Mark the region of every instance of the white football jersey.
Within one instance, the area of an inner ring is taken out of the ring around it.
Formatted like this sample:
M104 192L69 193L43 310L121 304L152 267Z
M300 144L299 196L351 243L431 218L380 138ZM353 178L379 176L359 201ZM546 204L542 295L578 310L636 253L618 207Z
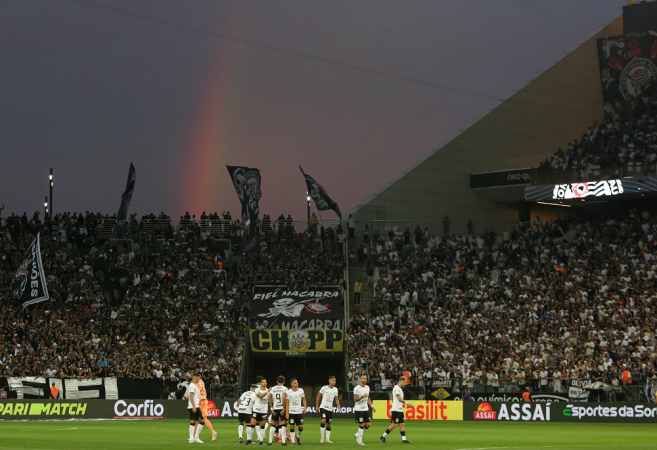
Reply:
M284 397L288 390L285 386L281 385L273 386L270 395L272 399L272 410L282 410L284 406Z
M261 414L266 414L268 411L269 396L270 394L266 388L258 387L254 394L256 394L255 398L255 402L253 408L253 412ZM264 392L267 394L262 397L257 396L258 393L262 393Z
M243 393L239 400L240 403L238 407L238 412L244 414L251 414L254 406L256 396L254 392L249 390Z
M295 391L290 388L287 392L286 397L289 402L289 414L303 414L303 398L305 398L305 394L303 388L299 388Z
M391 411L399 412L403 412L403 404L402 402L398 400L397 395L399 395L403 401L404 397L403 391L399 385L395 385L393 389L392 394L393 399L392 404Z
M369 409L368 402L370 390L369 386L364 386L358 385L353 389L354 396L361 396L367 394L368 396L361 399L355 402L354 411L366 411Z
M193 409L194 407L199 408L200 398L200 392L198 388L195 384L190 382L187 388L186 395L188 399L188 409ZM194 394L193 404L190 394Z
M330 388L327 384L321 388L320 393L322 397L320 405L320 409L325 409L331 411L333 410L333 404L334 400L338 395L338 390L336 387Z

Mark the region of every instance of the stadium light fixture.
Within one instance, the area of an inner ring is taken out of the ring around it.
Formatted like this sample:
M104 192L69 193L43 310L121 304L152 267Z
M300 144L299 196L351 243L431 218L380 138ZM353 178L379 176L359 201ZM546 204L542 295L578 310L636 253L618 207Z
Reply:
M50 168L49 181L50 207L49 218L52 220L53 199L53 187L54 183L53 176L53 170L54 169Z
M310 200L311 198L309 194L309 191L306 192L307 208L307 225L309 232L311 229L310 210Z

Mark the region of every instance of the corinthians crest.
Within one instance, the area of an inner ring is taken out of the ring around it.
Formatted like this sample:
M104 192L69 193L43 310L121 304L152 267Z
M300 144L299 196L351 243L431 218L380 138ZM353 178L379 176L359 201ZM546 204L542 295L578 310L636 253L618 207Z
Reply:
M604 104L608 107L619 108L625 102L641 96L657 82L657 31L647 31L638 33L630 33L623 35L606 37L597 39L599 63Z
M619 88L623 96L626 100L637 97L654 83L657 78L657 66L650 59L639 57L631 61L623 70L620 77Z
M293 351L303 351L307 349L310 345L309 332L302 330L297 330L299 331L292 332L288 335L289 345L289 349Z

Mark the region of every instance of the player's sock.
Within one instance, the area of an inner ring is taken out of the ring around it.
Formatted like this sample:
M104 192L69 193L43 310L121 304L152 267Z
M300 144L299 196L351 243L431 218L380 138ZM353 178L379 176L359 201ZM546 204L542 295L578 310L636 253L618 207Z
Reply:
M328 429L326 431L326 439L329 440L330 440L331 431L332 430Z
M292 444L293 443L295 443L295 430L290 430L290 435Z
M264 428L261 427L259 440L264 442L265 439L266 427Z
M388 429L386 429L383 434L382 436L385 438L387 437L390 432Z
M403 442L404 441L408 440L406 438L405 431L400 431L402 438Z
M189 428L189 439L193 439L194 438L195 430L195 425L191 425L190 423Z
M255 427L255 431L257 440L261 440L260 435L261 428L259 424L258 423Z
M238 436L241 440L243 436L243 427L244 427L241 423L238 427ZM248 435L248 430L247 432L247 437Z
M251 441L252 439L254 428L253 426L248 425L246 430L247 438L248 441Z
M274 435L276 432L277 427L272 426L269 431L269 443L271 444L273 440Z
M364 428L359 427L358 431L358 435L361 440L362 440L364 433Z
M322 424L320 425L321 429L320 427L321 432L321 436L322 440L324 439L325 435L325 424Z
M283 425L279 427L279 436L282 440L284 442L286 441L287 435L287 429L286 425Z
M198 439L200 435L201 430L202 430L204 425L202 424L198 424L197 427L196 432L194 436L195 439Z
M297 435L300 437L303 430L303 429L304 428L300 427L299 426Z

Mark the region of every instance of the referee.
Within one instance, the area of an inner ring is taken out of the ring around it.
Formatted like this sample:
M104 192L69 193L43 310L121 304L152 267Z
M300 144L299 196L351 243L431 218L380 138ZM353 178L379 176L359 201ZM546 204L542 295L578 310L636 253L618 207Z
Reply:
M403 389L405 386L407 381L406 377L402 376L398 379L398 384L393 389L393 401L391 411L391 424L379 439L384 443L386 443L386 437L396 428L399 423L400 427L400 432L403 444L411 444L411 441L407 440L405 432L405 419L403 410L403 406L407 404L403 396Z

